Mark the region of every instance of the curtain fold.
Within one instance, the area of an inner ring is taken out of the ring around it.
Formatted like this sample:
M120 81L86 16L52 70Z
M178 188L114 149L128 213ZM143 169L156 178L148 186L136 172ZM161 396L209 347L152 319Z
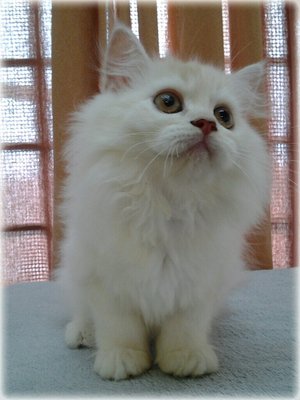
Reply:
M88 3L86 5L80 4L61 4L54 1L52 11L52 80L53 90L52 94L53 102L54 157L54 202L55 206L54 213L54 262L57 263L58 246L62 233L62 228L59 220L58 209L64 176L64 169L61 150L66 139L67 123L71 112L75 111L79 104L98 91L98 50L97 46L98 30L98 6Z
M138 13L139 33L139 37L143 45L147 52L151 55L158 55L158 42L157 19L157 8L155 2L144 3L146 2L138 2L138 6L137 9Z
M170 47L173 54L178 55L181 59L186 59L197 56L203 61L223 67L224 61L222 22L222 6L221 2L201 3L170 2L169 9L169 33Z

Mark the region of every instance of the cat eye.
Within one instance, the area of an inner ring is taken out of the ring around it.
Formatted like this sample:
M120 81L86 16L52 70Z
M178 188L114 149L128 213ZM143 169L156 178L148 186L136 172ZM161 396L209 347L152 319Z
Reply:
M182 99L180 95L174 91L170 90L165 90L160 92L154 97L153 101L156 107L161 111L165 113L177 113L183 110Z
M234 124L233 117L231 112L229 108L225 106L217 106L214 110L214 114L217 119L219 123L227 129L229 129L233 128Z

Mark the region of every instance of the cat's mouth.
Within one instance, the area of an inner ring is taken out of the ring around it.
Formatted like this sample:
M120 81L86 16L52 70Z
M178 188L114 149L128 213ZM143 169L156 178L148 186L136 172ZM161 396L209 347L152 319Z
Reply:
M183 151L183 155L186 155L190 157L192 156L199 155L205 153L211 158L213 155L212 147L211 146L205 138L195 142L194 140L193 143L188 143L186 146L185 150Z

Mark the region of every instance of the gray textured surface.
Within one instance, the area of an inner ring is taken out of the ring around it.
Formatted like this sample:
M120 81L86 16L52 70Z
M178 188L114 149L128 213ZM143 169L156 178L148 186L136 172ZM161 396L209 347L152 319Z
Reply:
M216 320L213 335L213 339L220 361L220 369L218 373L199 378L181 379L165 375L155 368L140 377L120 382L104 381L93 372L94 351L87 349L69 350L64 343L64 327L67 317L63 308L59 289L56 283L31 283L12 286L4 289L4 350L3 361L4 394L14 396L22 395L33 396L110 396L185 396L238 396L276 396L293 397L296 393L296 304L296 269L276 271L262 271L248 272L248 282L229 296L227 310Z

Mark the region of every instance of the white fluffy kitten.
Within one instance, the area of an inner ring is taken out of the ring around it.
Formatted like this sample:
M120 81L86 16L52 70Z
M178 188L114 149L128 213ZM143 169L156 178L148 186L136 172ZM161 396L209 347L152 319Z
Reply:
M195 61L183 62L173 58L151 60L129 29L119 24L113 32L106 54L102 71L102 92L89 101L75 114L66 154L69 175L66 182L63 215L65 226L65 238L62 245L62 259L64 283L73 306L74 315L66 330L66 342L70 347L91 346L96 342L97 351L94 369L104 378L121 379L140 374L152 366L148 339L155 338L156 362L163 371L179 376L196 376L218 370L218 360L208 338L212 320L226 292L235 283L243 264L242 259L244 235L263 215L269 192L266 147L261 137L247 122L247 118L258 116L261 101L259 89L264 73L262 64L256 64L228 76L218 69Z

